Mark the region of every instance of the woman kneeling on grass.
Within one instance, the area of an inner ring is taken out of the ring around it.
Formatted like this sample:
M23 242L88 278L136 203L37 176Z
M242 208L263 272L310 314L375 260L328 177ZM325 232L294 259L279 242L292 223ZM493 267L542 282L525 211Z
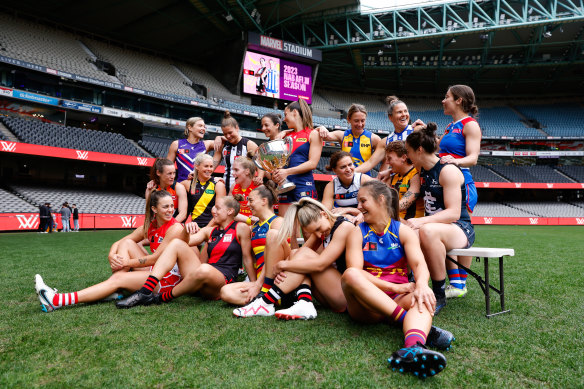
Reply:
M453 338L451 333L432 326L432 317L436 301L433 292L428 286L429 274L417 235L408 227L397 220L399 214L398 197L397 193L378 180L364 183L358 194L358 206L364 216L364 222L353 228L348 239L346 255L347 268L342 277L342 288L347 300L349 314L355 320L367 323L386 321L390 319L402 326L405 337L405 346L393 354L388 360L392 368L413 373L421 378L439 373L446 365L446 358L440 353L426 349L426 345L441 349L448 349ZM413 270L416 282L410 283L407 276L408 266Z
M130 308L137 305L149 305L153 303L167 302L184 294L200 292L203 297L210 299L218 299L221 288L234 280L243 261L250 277L255 281L255 273L253 272L250 241L250 229L245 223L237 222L233 219L239 212L239 206L240 196L227 196L217 201L213 210L214 226L204 227L191 237L189 243L178 239L173 240L161 255L141 288L127 298L116 303L117 308ZM173 288L158 294L153 293L159 282L160 278L176 265L177 265L184 279ZM197 246L206 241L206 246L200 255L195 252L191 246Z
M346 267L344 254L346 240L354 225L343 217L334 215L316 200L307 197L290 205L278 234L277 240L266 247L266 261L273 263L272 275L266 269L266 278L278 275L276 282L268 291L245 307L234 309L233 314L239 317L264 316L275 316L280 319L314 319L318 315L312 302L312 289L321 303L338 312L346 311L346 302L341 287L341 275ZM291 308L275 311L275 304L283 295L296 291L296 301ZM295 233L299 223L307 237L309 237L302 248L293 251L286 241L290 236L295 247L297 247Z
M188 239L188 235L182 226L173 217L174 210L173 199L167 191L153 191L147 199L145 221L143 226L139 227L127 236L114 243L111 247L109 257L112 270L114 272L110 278L100 283L79 291L70 293L59 293L45 284L39 273L35 277L35 287L43 311L50 312L63 306L100 301L109 297L117 298L116 292L121 289L132 291L138 290L148 277L148 271L127 271L131 270L148 270L144 267L152 266L172 239L185 243ZM160 292L179 283L181 278L178 268L174 267L161 275ZM149 255L139 243L147 239L153 254Z

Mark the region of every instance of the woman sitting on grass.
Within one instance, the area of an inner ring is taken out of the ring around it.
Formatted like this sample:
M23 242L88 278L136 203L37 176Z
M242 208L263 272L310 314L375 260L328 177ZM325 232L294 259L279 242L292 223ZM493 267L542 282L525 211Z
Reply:
M359 208L364 216L364 222L353 228L348 237L346 256L347 268L342 277L342 288L347 301L349 315L356 321L367 323L385 322L390 319L403 328L405 339L405 347L394 353L388 361L393 368L413 373L421 378L439 373L446 365L446 359L442 354L426 349L426 345L442 349L448 349L453 338L451 333L432 326L432 317L436 301L434 295L428 285L429 273L420 246L418 237L409 227L398 221L399 210L397 193L378 180L374 180L364 184L358 194ZM408 266L413 270L416 282L410 283L407 276Z
M119 308L130 308L137 305L149 305L153 303L168 302L184 294L198 292L204 297L210 299L218 299L221 288L225 285L233 282L243 261L252 281L256 281L253 270L250 241L250 229L245 223L241 223L234 220L239 211L240 196L227 196L217 201L213 210L214 226L206 226L190 237L189 244L182 240L176 239L170 243L158 260L140 289L125 299L120 301L115 305ZM154 293L162 277L177 264L184 279L179 284L168 290L158 294ZM197 246L206 241L207 243L201 254L196 253L191 246Z
M321 303L338 312L346 310L346 301L342 292L340 280L345 267L345 244L353 225L343 217L334 215L315 199L305 197L290 205L278 234L277 240L266 247L266 261L273 264L273 271L266 269L266 277L274 278L278 274L277 282L268 291L248 305L234 310L233 314L238 317L267 316L275 315L280 319L314 319L318 315L312 302L311 284L316 296ZM295 291L297 300L291 308L275 311L275 304L282 296ZM306 236L309 236L302 248L292 251L286 240L291 237L294 247L298 247L294 234L300 224Z
M148 271L128 271L132 270L147 270L146 267L153 265L172 239L185 243L188 239L188 235L183 227L173 217L174 207L171 195L165 191L154 191L147 199L145 220L144 225L139 227L130 234L114 243L111 247L109 256L110 264L113 273L110 278L100 283L76 292L66 293L59 293L54 289L48 287L38 273L35 277L35 287L43 311L50 312L63 306L100 301L109 297L116 298L116 292L121 289L131 291L137 291L148 277ZM176 267L161 275L161 281L159 289L163 291L179 283L181 278ZM139 242L147 240L153 253L150 256Z

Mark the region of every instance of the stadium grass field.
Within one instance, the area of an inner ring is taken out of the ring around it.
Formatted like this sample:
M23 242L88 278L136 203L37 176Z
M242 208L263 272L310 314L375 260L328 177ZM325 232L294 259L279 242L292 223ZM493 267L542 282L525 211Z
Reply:
M478 226L476 246L514 247L517 255L505 263L507 300L511 313L487 319L484 315L484 298L475 280L469 278L469 296L451 302L434 322L456 334L455 346L445 354L449 363L442 373L425 381L390 371L386 360L403 342L401 330L385 324L367 326L353 323L348 316L320 309L317 320L305 322L284 322L270 318L236 319L231 316L231 308L222 302L209 302L196 297L184 297L166 305L119 311L111 302L66 308L47 315L41 311L34 289L34 273L40 273L48 285L63 291L74 291L100 281L110 275L106 257L111 243L128 231L108 231L55 234L18 233L0 235L2 265L3 303L0 319L0 387L256 387L474 387L543 387L572 388L584 386L583 330L584 240L582 227L504 226ZM499 303L493 298L493 306L498 309ZM490 271L497 273L494 262Z

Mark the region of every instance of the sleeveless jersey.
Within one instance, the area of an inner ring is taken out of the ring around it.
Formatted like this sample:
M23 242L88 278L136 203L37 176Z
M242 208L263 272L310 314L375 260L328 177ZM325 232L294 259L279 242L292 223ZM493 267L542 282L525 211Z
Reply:
M369 159L372 154L372 133L365 129L360 136L356 137L353 134L351 129L344 131L344 133L341 144L341 150L350 153L355 167L357 167Z
M242 265L242 249L239 241L237 237L236 227L239 222L233 221L224 231L218 227L214 227L212 231L207 245L208 263L219 270L225 277L227 283L231 282L237 275L239 269Z
M150 250L154 253L162 242L168 229L177 222L173 217L172 219L164 224L158 228L156 220L152 221L148 229L147 237L150 243Z
M266 82L266 92L277 94L279 91L279 72L275 69L268 69L267 73Z
M248 204L248 199L250 192L254 189L258 187L252 182L250 186L243 190L239 184L235 184L232 190L232 195L241 194L244 198L244 200L240 201L240 209L239 213L247 217L251 217L252 215L251 211Z
M232 144L228 142L224 145L223 152L223 158L225 162L225 171L223 176L225 183L227 192L229 192L235 181L233 177L232 170L232 166L236 158L247 155L247 146L249 139L242 137L238 143Z
M407 262L404 249L399 238L399 230L401 223L395 220L391 220L380 235L365 222L359 224L363 238L362 246L364 259L364 270L377 277L389 282L398 283L408 283L407 270Z
M391 186L398 191L400 200L407 191L409 190L411 178L418 173L415 167L412 167L405 176L402 176L396 173L397 174L392 175L391 182ZM401 219L407 220L407 219L415 217L424 217L424 199L420 196L410 207L405 210L401 211L399 215Z
M362 173L354 173L353 180L349 187L344 187L339 178L335 177L333 180L333 191L334 206L338 208L341 207L351 207L356 208L358 203L357 199L357 195L361 185Z
M215 184L212 178L206 182L202 182L197 179L191 181L187 199L188 201L187 215L191 215L191 220L197 223L201 228L206 226L212 220L212 209L215 204L216 195Z
M290 137L293 141L292 151L286 168L299 166L301 164L309 160L309 155L310 145L309 138L313 129L306 128L301 131L294 131L285 136ZM287 176L288 180L294 183L298 186L302 186L304 187L309 186L314 187L314 179L312 171Z
M264 263L264 254L266 243L266 239L268 232L271 228L271 224L277 217L275 214L270 217L262 222L258 221L252 226L251 237L251 245L255 258L254 267L256 271L256 277L259 277L263 269Z
M179 139L176 157L177 172L176 179L179 183L187 179L189 174L194 171L194 159L199 153L207 151L203 140L193 144L186 139Z
M394 132L389 135L386 139L386 145L394 141L405 141L408 136L414 131L411 125L408 125L402 132L398 133Z
M432 215L445 209L443 189L439 182L440 173L443 168L450 164L442 164L439 160L433 168L427 171L422 168L420 173L421 185L421 191L424 195L425 211L426 215ZM458 220L467 221L465 222L472 223L466 206L466 199L467 195L466 186L463 182L461 186L461 212Z
M157 186L156 190L164 190L168 192L171 196L174 204L175 212L174 216L178 215L178 208L179 204L178 197L175 187L176 189L177 182L174 182L173 184L164 189L163 189L159 186Z
M338 216L334 223L330 233L322 242L323 247L325 248L329 245L332 240L334 234L338 227L344 222L350 222L342 216ZM335 262L335 266L340 273L343 274L347 267L346 262L345 252L344 249L339 257Z

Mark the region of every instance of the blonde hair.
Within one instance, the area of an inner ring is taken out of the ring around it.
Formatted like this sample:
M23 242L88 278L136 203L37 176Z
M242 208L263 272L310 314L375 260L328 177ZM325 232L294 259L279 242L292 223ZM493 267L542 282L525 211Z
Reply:
M211 155L204 153L201 152L195 157L194 161L194 165L198 166L206 160L211 159L211 161L213 157Z
M189 133L189 128L199 121L204 121L204 119L200 117L190 117L186 122L186 124L184 134L185 137L188 137Z
M235 211L233 215L234 218L239 212L240 210L240 202L245 200L244 196L240 194L236 194L234 195L226 196L222 198L222 200L224 204L227 208L233 209Z
M251 176L252 180L257 170L257 166L256 165L250 158L244 157L240 157L236 159L235 158L234 164L237 163L245 170L249 170L250 174L250 178Z
M318 220L322 212L324 212L332 223L333 223L336 218L322 203L309 197L305 197L296 202L291 204L287 210L279 231L276 245L280 245L284 240L288 239L297 228L297 223L299 223L301 227L305 227L313 222Z

